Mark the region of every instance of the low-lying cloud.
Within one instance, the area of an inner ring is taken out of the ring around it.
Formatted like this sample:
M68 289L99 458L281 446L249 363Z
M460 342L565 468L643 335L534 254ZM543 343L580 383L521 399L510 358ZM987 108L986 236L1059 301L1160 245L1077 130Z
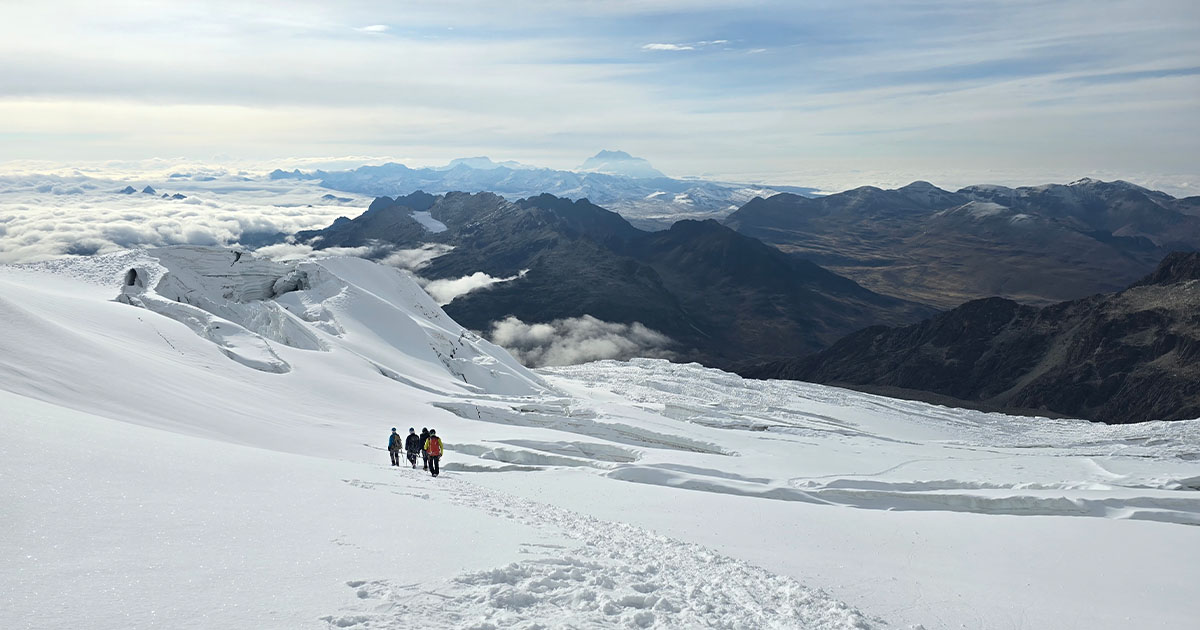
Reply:
M527 323L513 316L493 323L488 336L489 340L507 350L526 366L537 367L569 365L607 359L626 359L636 357L671 358L674 354L669 350L673 343L669 337L638 322L628 324L603 321L589 315L580 317L555 320L548 323Z
M371 245L356 247L333 247L322 249L314 249L311 245L291 243L281 243L274 245L260 247L254 250L256 255L279 261L286 261L329 256L342 256L369 257L380 251L381 247L377 245Z
M202 245L233 245L325 226L338 217L356 210L323 197L330 192L311 181L273 181L232 174L216 176L189 171L162 177L138 179L98 179L83 175L39 174L0 175L0 263L34 262L63 256L106 253L122 249L185 244ZM131 194L119 193L128 185L136 190ZM148 185L156 191L153 195L141 192ZM184 199L162 198L164 192L171 198L178 192ZM355 199L365 208L366 198Z
M412 249L402 249L394 250L381 260L380 263L413 271L417 270L425 266L434 259L453 250L453 246L440 243L427 243L418 248Z
M483 272L476 272L470 275L455 279L442 279L430 281L424 285L424 290L440 305L444 306L460 296L504 282L515 280L525 275L528 270L523 270L519 274L505 278L497 278Z
M335 247L319 248L307 243L295 243L290 237L287 242L259 247L253 250L257 255L280 261L284 261L331 256L351 256L372 259L382 264L410 271L416 271L427 265L432 260L453 250L453 246L440 243L427 243L418 248L408 249L395 249L392 245L379 241L372 240L366 245L354 247ZM466 286L471 285L470 277L441 284L439 290L444 296L451 294L450 282L459 282ZM418 277L417 281L427 286L432 282ZM309 242L315 244L321 237L317 237ZM497 282L507 279L492 279Z

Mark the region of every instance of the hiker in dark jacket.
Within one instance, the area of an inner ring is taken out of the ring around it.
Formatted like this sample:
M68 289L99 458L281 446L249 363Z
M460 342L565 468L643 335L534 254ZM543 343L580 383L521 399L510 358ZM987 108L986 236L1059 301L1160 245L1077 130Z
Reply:
M419 435L416 433L414 428L410 428L409 433L405 440L405 447L407 459L415 470L416 465L416 461L419 453L423 452L423 443Z
M430 432L427 428L423 427L420 436L421 452L423 463L423 469L428 471L428 453L423 449L428 439Z
M392 432L389 438L388 449L390 456L392 466L399 466L399 452L402 447L403 442L395 427L393 427Z
M424 446L424 450L428 456L428 468L433 477L439 476L439 468L440 458L443 452L443 445L441 439L436 435L436 431L431 429L429 432L429 436Z

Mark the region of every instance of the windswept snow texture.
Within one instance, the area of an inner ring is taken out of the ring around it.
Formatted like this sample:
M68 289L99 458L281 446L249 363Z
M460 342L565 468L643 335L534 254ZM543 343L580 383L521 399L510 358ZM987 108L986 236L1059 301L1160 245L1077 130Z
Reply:
M646 359L531 370L448 319L407 273L355 258L322 258L277 262L221 248L174 247L0 268L0 505L7 531L0 538L0 627L496 628L1076 628L1191 627L1200 612L1200 421L1112 426L956 410L794 382L750 381L715 370ZM392 427L434 427L447 443L442 477L387 465L386 437Z
M599 385L639 407L684 422L718 428L762 432L764 443L755 450L761 459L777 440L781 458L793 450L788 444L818 438L826 442L817 461L796 462L791 476L773 475L770 466L748 468L741 474L668 463L636 462L609 471L609 478L786 501L845 505L863 509L945 511L984 514L1106 517L1200 525L1200 421L1127 425L1120 428L1068 420L1017 417L951 409L858 394L820 386L776 381L747 381L718 371L639 360L554 369L552 373ZM848 472L827 474L824 461L832 460Z

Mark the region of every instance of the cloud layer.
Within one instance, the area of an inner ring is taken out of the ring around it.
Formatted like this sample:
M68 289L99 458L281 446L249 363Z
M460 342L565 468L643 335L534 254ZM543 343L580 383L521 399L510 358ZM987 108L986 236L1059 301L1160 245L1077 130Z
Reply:
M281 243L253 249L256 255L278 261L287 261L329 256L341 256L364 257L372 255L381 249L376 246L348 247L334 247L318 250L308 245L289 243Z
M338 194L354 200L352 204L336 203L322 197L329 192L310 182L252 180L243 175L225 173L218 176L177 171L176 176L122 180L99 179L81 175L0 175L0 263L32 262L70 254L85 255L135 247L183 244L220 245L252 241L277 234L326 226L339 216L360 213L369 201L356 195ZM184 195L183 199L163 199L162 193ZM129 185L139 191L128 195L118 192ZM140 193L147 185L155 189L155 194Z
M634 357L671 358L672 339L639 323L627 324L603 321L589 315L581 317L555 320L548 323L527 323L513 316L494 323L488 335L489 340L505 348L526 366L533 367L568 365L607 359L626 359Z
M265 163L245 162L224 165L177 160L91 163L84 169L42 162L0 165L0 263L32 262L67 255L87 255L132 247L183 244L261 244L264 237L326 226L340 216L357 216L371 202L369 197L339 191L334 197L351 199L347 203L326 197L332 193L311 181L265 179L264 174L275 168L342 168L356 164L380 162L380 158L351 157L296 159ZM1123 179L1177 196L1197 195L1200 177L1183 174L1167 175L1130 171L1043 169L1032 175L1021 170L944 169L934 172L912 163L901 170L880 171L828 165L812 171L803 183L830 193L866 184L892 189L922 178L950 190L972 184L1032 185L1070 182L1085 176L1106 180ZM362 251L392 266L418 271L431 260L449 251L449 245L428 244L414 250L393 250L377 247ZM470 277L437 285L443 299L453 299L463 287L477 289L505 279ZM265 255L299 257L314 255L311 247L281 243ZM788 181L787 171L767 178L774 183ZM186 199L162 199L161 193L186 195ZM119 194L127 185L138 190L132 195ZM157 191L153 196L139 192L148 185Z

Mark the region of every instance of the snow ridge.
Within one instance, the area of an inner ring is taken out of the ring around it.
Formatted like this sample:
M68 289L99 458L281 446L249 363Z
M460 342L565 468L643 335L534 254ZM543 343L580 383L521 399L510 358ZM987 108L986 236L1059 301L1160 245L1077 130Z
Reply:
M408 385L429 389L429 384L420 384L428 372L414 365L414 358L440 367L455 381L454 386L476 393L534 393L544 388L540 381L502 350L461 327L446 316L412 278L401 271L361 260L332 258L283 262L260 258L251 253L213 247L177 246L146 250L123 275L123 286L117 300L180 321L201 337L214 343L227 357L247 367L275 374L290 373L292 366L273 343L300 350L329 352L336 348L356 354L384 376Z

